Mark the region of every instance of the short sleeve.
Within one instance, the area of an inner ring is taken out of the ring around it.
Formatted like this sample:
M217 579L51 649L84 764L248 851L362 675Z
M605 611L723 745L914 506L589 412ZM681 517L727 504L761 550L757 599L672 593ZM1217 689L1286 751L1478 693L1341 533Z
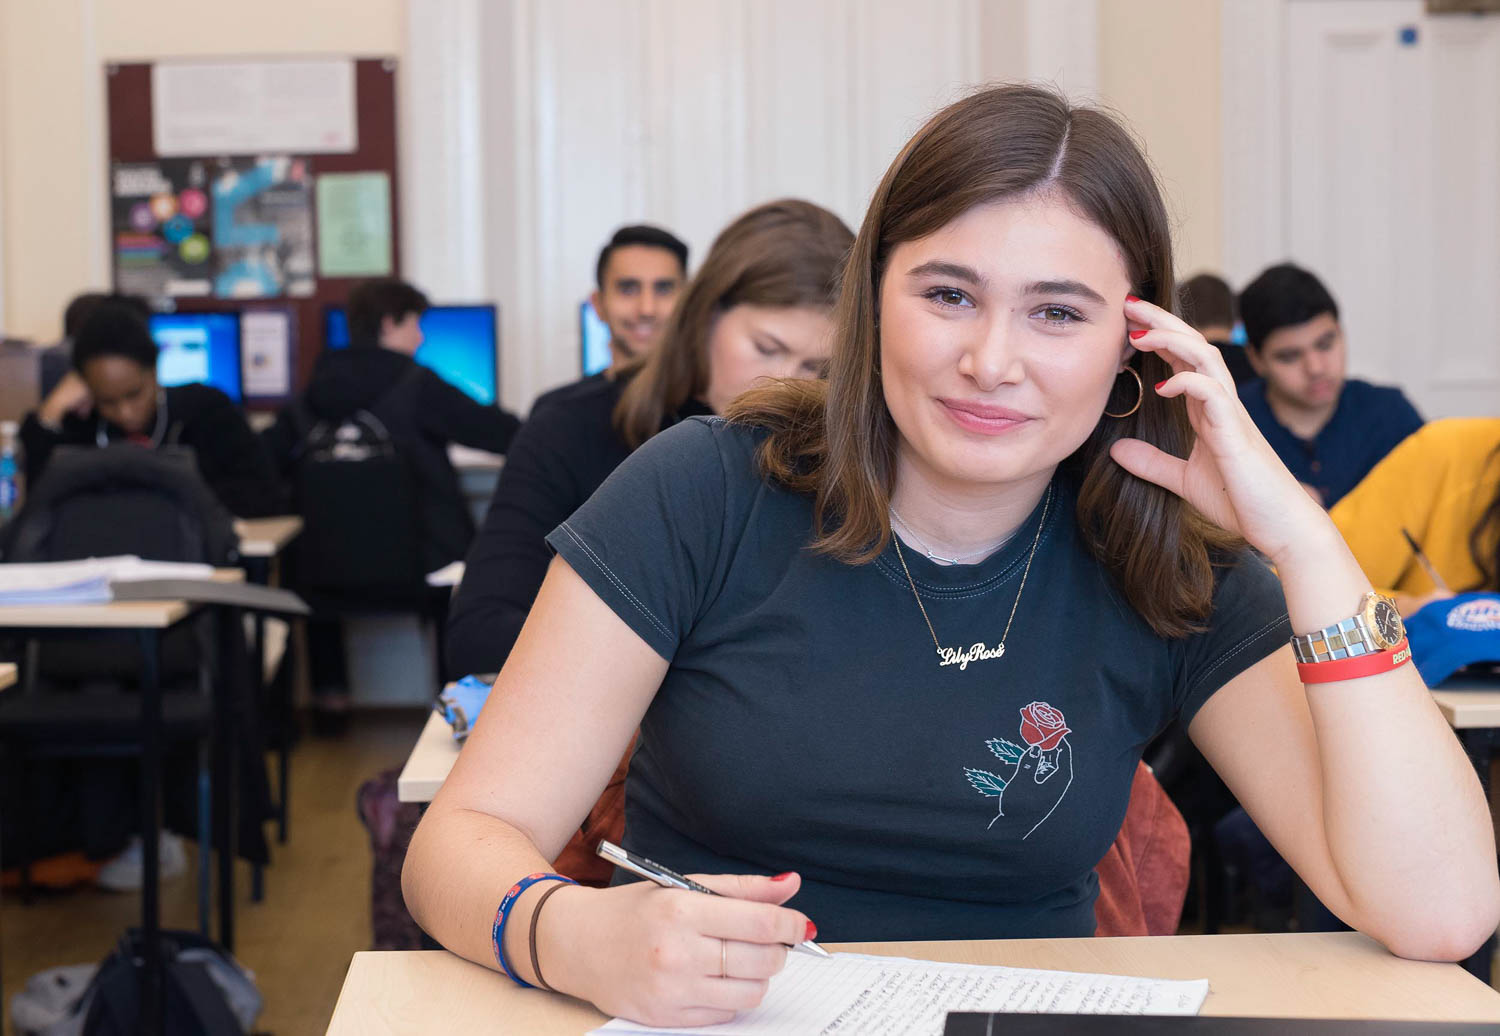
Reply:
M547 537L548 544L574 569L606 604L663 658L671 661L680 643L691 630L713 583L723 535L726 493L724 464L716 440L716 422L691 418L655 436L620 465L578 510Z
M1177 642L1178 658L1175 698L1180 720L1185 729L1201 706L1221 687L1289 642L1292 634L1282 587L1274 572L1260 556L1246 549L1227 567L1218 569L1209 629Z

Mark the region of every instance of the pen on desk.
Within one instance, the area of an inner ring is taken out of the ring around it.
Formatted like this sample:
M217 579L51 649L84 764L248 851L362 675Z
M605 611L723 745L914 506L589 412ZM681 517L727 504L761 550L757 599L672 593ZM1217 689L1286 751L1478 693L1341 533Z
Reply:
M1419 562L1433 582L1437 590L1449 593L1449 588L1432 563L1427 557L1414 537L1403 527L1400 531Z
M601 840L596 850L597 855L626 870L666 888L674 888L698 892L716 896L720 894L653 861L632 853L606 840ZM790 947L790 949L825 958L832 956L811 940L806 940Z

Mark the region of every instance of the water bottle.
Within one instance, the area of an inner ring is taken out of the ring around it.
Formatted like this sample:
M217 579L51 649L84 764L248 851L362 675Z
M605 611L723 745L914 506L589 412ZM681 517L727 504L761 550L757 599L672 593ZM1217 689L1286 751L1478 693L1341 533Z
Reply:
M16 511L19 501L19 490L16 441L19 426L13 421L0 422L0 522L7 521Z

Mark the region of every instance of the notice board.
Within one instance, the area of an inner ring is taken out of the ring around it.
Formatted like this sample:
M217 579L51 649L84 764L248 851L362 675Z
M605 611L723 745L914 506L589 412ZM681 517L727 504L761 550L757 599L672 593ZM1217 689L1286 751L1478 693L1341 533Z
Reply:
M395 59L249 59L113 64L106 66L111 266L115 290L172 299L180 312L271 309L290 312L294 318L293 390L304 387L323 345L323 308L344 303L351 286L367 276L401 275ZM302 112L294 109L299 89L330 99L325 111ZM289 148L275 147L276 132L284 127ZM170 112L171 126L155 125L158 111ZM266 147L255 132L257 122L268 130Z

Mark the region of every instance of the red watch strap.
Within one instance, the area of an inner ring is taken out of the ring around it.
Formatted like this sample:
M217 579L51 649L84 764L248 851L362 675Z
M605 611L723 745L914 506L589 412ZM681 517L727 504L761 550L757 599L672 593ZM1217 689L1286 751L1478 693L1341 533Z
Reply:
M1391 671L1410 661L1411 653L1407 640L1404 638L1389 650L1342 659L1311 663L1297 663L1299 675L1304 684L1334 682L1376 675Z

